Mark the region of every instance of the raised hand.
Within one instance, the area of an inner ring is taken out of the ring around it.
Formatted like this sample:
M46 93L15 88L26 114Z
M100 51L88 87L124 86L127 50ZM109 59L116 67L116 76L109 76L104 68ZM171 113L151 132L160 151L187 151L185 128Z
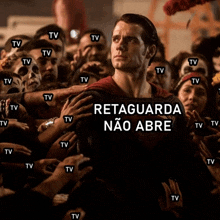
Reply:
M56 140L51 147L48 152L46 158L56 158L60 160L62 160L66 157L71 155L71 154L74 150L76 146L77 142L76 143L77 137L75 133L76 132L67 132ZM66 143L61 146L61 143L59 142L68 142L68 147L64 146L62 146L66 144Z
M73 125L76 124L77 121L83 118L88 117L92 115L92 112L87 112L92 109L93 104L87 104L86 106L86 103L92 99L92 96L88 96L84 98L83 99L84 94L82 93L77 96L76 96L70 103L68 99L62 108L60 116L56 123L60 125L63 130L67 129ZM73 118L71 123L65 123L64 121L64 117L66 116L70 116Z
M162 211L169 211L175 214L175 215L178 219L180 216L180 211L183 207L183 203L182 194L179 188L179 186L177 182L173 180L169 179L169 185L164 182L162 182L162 185L165 191L165 199L164 197L160 197L158 200Z

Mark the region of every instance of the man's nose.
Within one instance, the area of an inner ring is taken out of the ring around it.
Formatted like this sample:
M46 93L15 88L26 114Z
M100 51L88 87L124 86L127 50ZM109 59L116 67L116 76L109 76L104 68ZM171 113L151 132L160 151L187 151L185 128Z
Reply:
M126 50L127 47L126 44L125 40L121 39L119 40L121 41L119 41L116 49L119 50L123 51Z
M96 47L92 47L90 51L91 56L92 55L96 55L98 53L98 49Z
M52 65L51 61L47 61L46 66L46 70L52 70L53 68L53 63Z

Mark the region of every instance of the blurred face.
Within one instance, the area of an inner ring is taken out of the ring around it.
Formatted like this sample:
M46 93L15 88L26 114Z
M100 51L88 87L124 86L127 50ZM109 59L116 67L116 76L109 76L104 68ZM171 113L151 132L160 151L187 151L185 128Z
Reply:
M195 110L199 113L201 113L204 109L206 105L207 101L207 92L203 85L202 84L196 85L192 85L190 79L183 84L178 93L178 97L184 106L185 112L190 111L191 113L194 109Z
M114 68L117 69L124 71L128 71L130 72L139 70L144 68L148 63L147 58L146 60L147 49L141 37L141 36L143 29L139 25L135 24L129 24L122 21L119 21L116 25L113 31L111 49L111 57L112 63Z
M64 50L63 45L63 44L61 40L60 39L54 40L56 39L49 39L49 35L47 34L42 36L41 35L40 40L46 40L50 43L54 45L55 52L58 60L58 64L61 58L62 58L64 53L63 48Z
M92 33L89 33L85 35L81 38L79 45L79 49L81 50L83 56L89 49L88 55L87 53L87 58L86 62L91 61L97 61L104 62L107 58L108 49L107 48L107 44L104 38L101 35L98 42L92 42L91 39L90 34Z
M220 56L218 57L214 57L212 58L213 64L213 66L216 72L220 72Z
M14 75L11 85L4 85L3 81L0 81L0 94L4 94L19 93L24 91L24 85L23 87L22 82L20 78L19 77L15 77Z
M180 77L184 75L185 74L192 72L197 72L201 73L206 77L208 77L208 68L205 62L201 59L199 59L198 57L194 57L192 58L198 58L198 64L197 62L197 66L190 66L188 60L188 58L183 62L180 70L179 75Z
M21 58L15 62L13 69L13 72L17 74L21 77L22 83L23 84L25 88L25 92L30 92L35 91L37 87L41 84L41 80L42 78L39 69L35 60L33 58L30 65L23 65Z
M171 71L168 65L164 65L163 63L157 62L153 62L147 69L147 81L155 84L164 89L169 90L170 88L172 79L171 78ZM155 68L157 67L165 67L165 72L162 74L157 74Z
M42 82L53 82L57 81L58 76L58 72L57 59L56 54L54 50L53 49L50 57L43 57L42 54L41 49L34 49L29 52L34 58L36 60L39 67L40 72L42 77Z

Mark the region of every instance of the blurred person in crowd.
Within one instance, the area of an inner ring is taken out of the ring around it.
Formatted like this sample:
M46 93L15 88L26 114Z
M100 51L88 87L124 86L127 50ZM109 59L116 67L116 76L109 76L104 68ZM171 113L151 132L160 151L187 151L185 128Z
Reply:
M32 92L36 90L36 88L40 86L42 78L37 64L35 60L31 55L26 52L17 52L8 57L4 64L3 69L14 72L15 73L21 78L22 84L24 87L24 91L27 92ZM26 63L29 62L31 63Z
M174 68L174 72L176 76L176 78L180 78L184 75L191 72L197 72L202 74L203 75L210 81L212 76L211 66L210 64L203 55L199 54L193 54L186 52L181 52L175 56L170 62L171 64Z
M62 58L64 57L65 53L65 47L66 39L65 34L62 28L61 28L55 24L51 24L46 26L45 26L37 30L33 38L35 39L33 40L46 40L50 43L53 44L56 55L58 60L57 61L58 65L59 65Z
M2 94L6 94L17 93L24 92L24 84L23 86L21 76L15 73L8 71L0 71L0 93ZM10 83L4 81L8 79L11 80L12 78L12 82Z
M161 58L155 57L151 64L147 69L147 81L155 84L168 91L170 90L172 86L174 81L173 77L173 73L172 68L168 61Z
M32 37L30 37L26 35L15 35L11 37L6 41L4 48L3 50L2 48L1 55L1 59L3 59L11 55L16 52L19 48L32 39L30 38ZM18 46L17 43L13 43L11 42L15 40L19 40L22 42L18 42Z

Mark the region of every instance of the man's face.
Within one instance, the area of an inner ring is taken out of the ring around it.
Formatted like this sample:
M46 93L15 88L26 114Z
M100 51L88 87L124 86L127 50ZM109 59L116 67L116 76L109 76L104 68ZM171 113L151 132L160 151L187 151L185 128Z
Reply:
M52 48L52 52L50 57L43 57L41 50L41 48L32 50L29 52L34 58L36 60L39 67L40 72L42 76L42 82L48 81L49 82L53 82L57 81L58 76L58 72L57 59L55 51Z
M92 42L91 39L90 34L92 33L89 33L85 35L81 38L79 45L79 49L81 50L83 57L85 53L88 50L87 58L86 62L91 61L98 61L102 62L106 61L108 52L107 47L107 45L105 40L101 35L98 42Z
M119 21L115 27L113 31L111 49L111 57L112 63L114 68L117 69L125 71L135 71L139 69L141 69L146 65L148 64L146 57L147 49L141 37L141 34L143 30L139 25L135 24L128 24L122 21Z
M184 75L185 74L192 72L197 72L201 73L206 77L208 77L208 68L205 62L201 59L197 57L198 58L198 62L196 66L190 66L189 63L188 58L183 62L180 70L179 75L180 77ZM194 56L193 58L195 58Z
M25 88L25 92L30 92L35 91L37 87L41 84L42 77L36 62L33 58L30 65L23 65L21 58L15 62L13 69L13 72L17 74L21 77L22 83L23 84Z
M164 89L169 91L171 84L172 81L171 76L171 71L167 64L165 64L158 62L153 62L147 69L147 81L155 84ZM162 74L157 74L155 68L157 67L165 67L165 72Z
M18 77L14 76L11 85L4 85L3 81L0 81L0 94L4 94L19 93L24 91L24 86L22 84L22 80Z
M42 36L41 35L40 40L45 40L52 44L53 46L54 44L54 47L58 61L58 63L63 56L64 52L63 44L61 40L60 39L54 40L56 39L49 39L49 35L47 34Z

